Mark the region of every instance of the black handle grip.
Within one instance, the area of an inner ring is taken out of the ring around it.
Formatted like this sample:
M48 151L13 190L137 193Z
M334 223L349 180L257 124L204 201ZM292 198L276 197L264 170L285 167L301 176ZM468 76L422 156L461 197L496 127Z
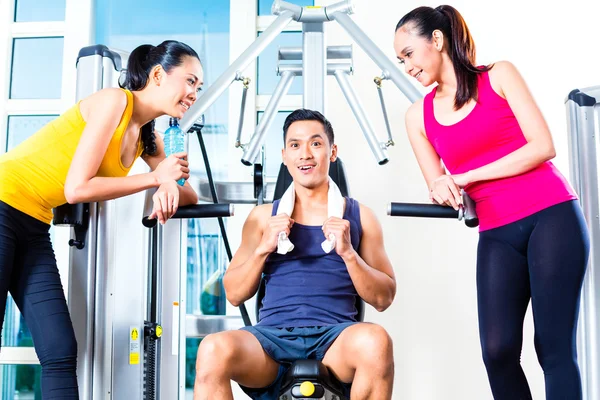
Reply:
M395 203L393 202L389 204L388 215L393 216L416 217L439 218L458 218L459 212L450 207L432 204L412 203Z
M207 218L226 217L233 216L234 212L233 204L197 204L193 205L180 207L177 211L171 218L181 219L202 218ZM157 218L149 219L148 216L144 216L141 223L146 227L151 228L155 226L157 222Z
M464 219L466 227L476 227L480 224L475 209L475 203L467 196L463 196L464 202L464 206L459 211L455 210L451 207L432 204L412 203L390 203L388 207L388 215L393 216L435 218L455 218L460 220Z

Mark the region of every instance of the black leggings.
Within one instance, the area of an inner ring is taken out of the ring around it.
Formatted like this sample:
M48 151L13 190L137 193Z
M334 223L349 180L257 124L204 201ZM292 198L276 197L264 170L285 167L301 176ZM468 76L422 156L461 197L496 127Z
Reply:
M527 400L532 399L528 384L520 364L524 317L531 298L535 330L534 343L538 359L544 372L546 395L546 400L578 400L582 398L580 373L577 365L576 336L580 294L589 252L589 239L585 222L578 203L574 201L568 201L548 208L526 218L504 226L481 233L478 248L477 279L479 325L483 358L495 400Z
M49 235L49 225L35 219L0 201L0 329L3 323L7 297L9 291L22 314L31 333L34 344L42 369L41 387L43 399L78 399L78 390L76 372L77 347L74 333Z

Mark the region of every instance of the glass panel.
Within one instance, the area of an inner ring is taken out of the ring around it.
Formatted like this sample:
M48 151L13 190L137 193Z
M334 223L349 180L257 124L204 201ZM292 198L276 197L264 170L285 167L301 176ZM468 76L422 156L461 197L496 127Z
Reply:
M31 334L28 329L23 318L10 295L8 295L7 303L6 305L4 322L0 346L3 347L32 347L33 345Z
M280 47L302 47L302 32L282 32L276 39L268 45L258 58L257 67L257 93L260 95L271 95L280 79L276 72L277 70L277 55ZM295 95L302 94L302 90L303 81L302 77L295 77L293 82L288 92L289 95ZM292 61L286 61L286 64L291 64L296 62ZM297 63L302 64L302 60L298 60Z
M42 1L38 0L17 0L15 10L15 22L28 22L51 21L65 21L65 8L66 0L46 0Z
M281 111L276 114L270 128L266 133L265 144L265 164L264 169L267 177L277 177L279 172L280 166L282 162L282 157L281 152L283 148L283 127L285 120L292 111ZM262 118L263 112L257 112L257 118L258 122Z
M64 37L48 37L46 38L22 38L13 40L13 56L9 99L61 99L61 93Z
M0 365L0 400L42 400L40 385L41 377L41 365Z
M198 0L182 0L175 2L166 2L162 0L147 0L141 8L138 2L123 2L119 0L98 0L95 7L96 17L96 32L95 43L103 44L110 47L130 51L139 45L146 43L156 45L167 39L183 41L197 51L202 62L204 71L204 88L209 87L229 66L230 1ZM211 167L216 178L227 174L227 157L214 157L227 149L228 117L228 90L205 112L206 125L203 131L208 152L214 159ZM193 141L190 145L189 157L193 173L205 171L196 138ZM148 23L131 23L131 15L136 15L136 21L148 21ZM157 124L158 131L163 128Z
M260 16L271 15L271 7L275 0L258 0L258 15ZM289 3L295 4L301 6L314 6L314 0L285 0Z
M227 255L225 251L217 219L191 219L188 223L188 243L187 252L188 256L187 271L187 314L225 315L226 301L222 278L228 263Z
M18 145L45 125L58 116L56 115L13 115L8 117L8 123L7 138L6 151L10 150Z

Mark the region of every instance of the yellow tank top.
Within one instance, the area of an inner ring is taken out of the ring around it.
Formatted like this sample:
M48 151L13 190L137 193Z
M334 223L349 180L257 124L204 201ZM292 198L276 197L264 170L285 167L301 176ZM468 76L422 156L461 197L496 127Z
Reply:
M66 203L64 188L68 171L86 123L81 114L78 103L63 114L46 125L33 135L12 150L0 156L0 201L43 222L50 224L53 217L52 209ZM133 96L130 91L124 90L127 95L127 105L119 124L113 135L96 176L109 177L125 177L131 168L122 164L120 151L122 138L131 118L133 105ZM136 159L142 154L143 148L140 139Z

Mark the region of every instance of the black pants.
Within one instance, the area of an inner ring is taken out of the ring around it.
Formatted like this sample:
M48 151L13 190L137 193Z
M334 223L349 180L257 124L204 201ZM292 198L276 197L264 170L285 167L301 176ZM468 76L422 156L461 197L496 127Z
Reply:
M531 298L535 330L534 342L538 359L544 372L545 380L546 400L578 400L582 398L580 373L577 365L576 338L580 293L589 255L589 239L586 225L578 203L574 201L568 201L548 208L528 217L510 224L481 233L478 248L477 281L479 325L483 358L495 400L528 400L532 398L528 384L520 364L523 333L523 321Z
M3 323L8 291L10 293L22 314L31 333L35 348L42 367L42 396L44 400L55 399L78 399L76 367L77 346L73 328L60 279L50 238L48 225L15 209L0 201L0 328Z

